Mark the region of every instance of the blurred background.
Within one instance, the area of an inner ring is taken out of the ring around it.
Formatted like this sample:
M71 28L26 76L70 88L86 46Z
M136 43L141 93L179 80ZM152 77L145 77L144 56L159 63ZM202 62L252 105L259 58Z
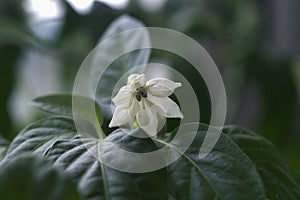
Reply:
M221 71L227 92L228 102L227 124L237 124L250 129L264 136L275 144L293 177L300 183L300 109L299 105L300 79L300 1L295 0L145 0L24 0L0 0L0 132L6 139L10 140L27 124L39 117L35 109L28 106L28 102L37 96L54 93L70 93L76 73L86 55L95 47L103 32L111 22L119 16L126 13L142 21L147 26L153 26L170 28L184 33L196 40L205 47ZM170 64L178 65L176 58L169 56ZM206 122L205 115L209 115L209 111L202 109L203 121Z

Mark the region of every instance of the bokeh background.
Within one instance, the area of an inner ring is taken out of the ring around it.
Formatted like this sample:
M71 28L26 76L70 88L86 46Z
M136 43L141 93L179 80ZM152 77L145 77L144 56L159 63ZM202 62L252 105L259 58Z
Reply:
M143 0L114 0L108 1L76 0L0 0L0 132L6 139L10 140L27 124L39 117L35 109L28 106L28 102L36 96L54 93L70 93L77 70L85 57L96 45L103 32L112 21L122 14L128 14L144 22L146 26L153 26L170 28L185 33L196 40L205 47L221 71L227 92L228 102L227 124L237 124L250 129L264 136L275 144L293 177L300 183L300 110L299 103L300 81L300 1L296 0ZM175 58L168 56L169 64L173 65L183 64ZM205 116L209 116L209 111L202 109L203 121L207 122ZM160 55L158 51L153 57Z

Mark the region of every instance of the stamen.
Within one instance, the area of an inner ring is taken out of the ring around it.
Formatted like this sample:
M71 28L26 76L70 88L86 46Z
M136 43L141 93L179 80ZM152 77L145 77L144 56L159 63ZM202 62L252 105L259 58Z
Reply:
M141 101L142 97L145 98L147 97L147 91L142 87L140 87L136 89L136 97L138 101Z
M140 93L137 92L136 95L136 99L140 102L142 98L142 95L141 97Z

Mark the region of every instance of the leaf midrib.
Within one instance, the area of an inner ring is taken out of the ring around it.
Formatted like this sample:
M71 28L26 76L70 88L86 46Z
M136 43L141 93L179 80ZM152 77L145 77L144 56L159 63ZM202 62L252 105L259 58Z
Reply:
M110 199L109 194L107 182L106 172L105 171L105 167L101 161L100 162L101 158L101 152L100 154L101 150L100 142L99 140L97 144L98 150L98 161L101 168L102 179L103 181L103 186L105 195L105 199L109 200Z
M202 171L198 165L189 157L183 152L181 150L174 146L169 143L163 141L155 138L151 138L154 140L161 143L162 144L169 146L171 148L172 148L181 155L189 161L201 175L207 182L213 190L215 193L218 198L220 195L216 189L213 184L208 178Z

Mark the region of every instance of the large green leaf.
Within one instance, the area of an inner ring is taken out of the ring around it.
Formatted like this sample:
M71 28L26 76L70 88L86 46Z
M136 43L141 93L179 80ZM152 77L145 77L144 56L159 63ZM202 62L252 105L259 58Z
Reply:
M215 146L207 156L203 157L199 157L199 150L204 138L206 134L212 134L216 129L211 129L209 133L207 131L207 125L201 124L200 130L197 132L196 137L188 149L184 152L172 144L172 142L167 143L163 142L173 150L170 154L181 154L182 156L175 162L168 166L168 170L170 190L170 196L174 199L211 199L242 200L265 199L265 191L261 180L254 166L249 159L237 145L225 134L221 134L220 138ZM187 133L180 139L183 140L188 137L192 137L192 133ZM162 143L159 139L158 142Z
M0 163L1 161L2 160L6 153L7 147L8 149L9 142L0 135Z
M145 45L150 46L150 41L149 36L147 31L141 30L133 34L120 37L118 39L110 40L106 43L105 48L96 48L94 55L93 61L91 67L91 75L98 86L98 88L96 96L99 101L106 104L110 104L114 88L117 90L122 86L127 83L127 77L121 77L128 72L131 74L134 73L143 73L145 68L139 65L147 64L150 53L150 49L142 49L131 52L121 56L122 50L126 51L132 47L136 47L137 48L142 47ZM100 40L100 42L109 39L110 37L127 30L141 28L145 26L141 22L126 15L123 15L115 20L107 29ZM114 62L106 69L101 77L100 81L98 84L99 73L110 61ZM121 81L118 83L119 79Z
M255 165L264 183L268 199L276 199L293 200L300 199L300 188L296 183L290 176L282 163L277 155L276 149L274 147L271 143L262 137L248 130L244 129L240 127L232 126L228 126L224 128L224 132L228 134L234 141L249 157Z
M194 141L187 151L183 152L172 144L155 138L155 144L150 138L137 138L124 133L119 129L114 132L102 141L94 138L84 138L77 134L72 119L60 117L56 117L39 121L29 126L16 137L9 147L5 160L9 160L23 154L30 153L44 156L56 166L62 167L78 184L78 189L86 199L166 199L169 194L169 198L180 199L228 199L232 200L237 199L264 199L265 193L262 182L253 164L237 145L236 146L227 135L222 134L217 144L208 156L201 158L199 156L199 150L206 132L206 125L201 125L203 129L198 132ZM119 163L126 158L118 157L114 153L112 142L123 149L138 153L151 152L161 146L167 145L170 149L170 155L179 153L181 157L167 168L148 173L132 174L118 171L107 166L98 161L98 150L100 146L106 155L109 153L111 158L116 157ZM191 133L186 133L184 137L189 137ZM140 129L136 130L139 134Z
M68 118L53 118L42 120L33 124L28 127L17 136L11 144L8 150L5 161L23 154L30 153L44 156L56 166L61 166L78 184L78 189L86 199L166 199L167 193L166 173L164 169L143 174L131 174L115 170L104 165L90 152L98 149L100 144L100 140L93 138L83 138L77 134L72 120ZM126 145L130 147L137 147L141 149L154 148L156 147L150 139L143 140L142 144L139 144L141 139L131 137L131 139L127 139ZM128 135L123 134L119 129L104 140L112 140L116 143L122 144ZM156 184L158 179L161 184Z
M47 163L44 159L33 157L22 156L16 159L11 160L6 162L1 165L0 172L0 199L7 200L42 200L77 200L82 199L77 192L75 186L63 172L57 168L54 168L51 164Z

